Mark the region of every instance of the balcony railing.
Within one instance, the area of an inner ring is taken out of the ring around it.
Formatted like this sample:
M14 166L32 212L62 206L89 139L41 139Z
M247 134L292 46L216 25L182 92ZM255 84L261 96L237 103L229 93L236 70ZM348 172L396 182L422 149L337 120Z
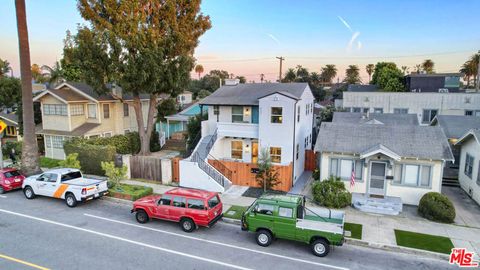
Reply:
M223 137L239 137L246 138L259 139L258 138L259 131L258 124L246 123L234 123L222 122L218 122L217 125L217 130L218 136Z

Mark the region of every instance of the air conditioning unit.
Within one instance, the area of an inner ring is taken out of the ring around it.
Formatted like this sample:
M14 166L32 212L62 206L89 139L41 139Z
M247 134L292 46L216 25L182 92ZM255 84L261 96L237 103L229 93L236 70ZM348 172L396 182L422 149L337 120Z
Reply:
M438 92L441 93L448 93L449 91L449 89L447 88L442 88L438 89Z

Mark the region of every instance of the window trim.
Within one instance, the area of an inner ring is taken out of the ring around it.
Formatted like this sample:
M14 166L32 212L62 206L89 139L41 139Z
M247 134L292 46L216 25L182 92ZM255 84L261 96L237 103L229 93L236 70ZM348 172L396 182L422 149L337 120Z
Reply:
M230 143L231 148L230 151L230 155L231 159L238 160L243 160L243 144L244 144L243 140L231 140ZM241 156L242 157L238 158L233 157L233 151L239 151L241 152ZM238 141L241 145L241 147L239 150L238 148L234 149L233 146L234 143L238 143Z
M123 103L123 116L125 117L129 117L129 107L128 103Z
M92 119L96 119L97 117L97 106L98 108L97 104L93 103L89 103L88 105L87 103L87 118ZM95 110L93 110L94 114L94 116L91 116L90 113L90 108L95 108Z
M108 103L104 103L103 105L102 103L102 107L103 117L105 119L109 119L110 117L110 104ZM107 109L107 110L104 109L108 108Z
M68 108L67 104L42 104L42 113L43 115L58 116L68 116Z
M232 123L245 123L244 118L244 110L243 106L232 106L231 113L231 119ZM234 108L241 108L241 114L239 113L234 113ZM242 120L240 121L234 121L234 116L238 117L239 116L241 115Z
M396 114L408 114L409 112L409 108L394 108L394 109L393 113ZM403 112L397 112L399 111L405 111Z
M283 124L283 107L270 107L270 123L273 124ZM275 109L280 109L280 114L274 114L273 111ZM276 118L280 120L278 122L274 122L273 119Z
M422 109L422 116L421 123L424 124L430 124L433 119L437 114L438 116L438 109ZM429 118L430 120L428 122L424 121L425 113L427 111L429 112L428 116L429 114ZM433 118L432 115L432 111L436 111L435 115Z
M85 108L84 104L71 104L70 107L70 115L73 116L80 116L85 114Z
M433 164L429 164L413 163L408 162L406 163L397 163L397 164L402 166L401 171L401 181L400 183L393 181L391 181L391 185L398 186L414 188L432 189L433 175L434 166ZM406 184L405 181L405 173L406 167L407 165L414 166L418 166L419 168L418 172L417 177L416 185ZM421 185L421 176L423 169L423 167L430 167L429 179L429 183L428 186L425 186Z
M465 157L464 169L463 171L464 175L471 179L473 179L473 171L475 160L474 155L473 157L470 153L466 152ZM467 160L469 160L470 158L471 162L472 163L468 163L469 166L470 164L471 170L470 174L467 174ZM477 180L478 182L478 179Z
M346 178L342 178L339 174L339 165L342 159L343 160L347 160L352 162L352 165L355 172L355 181L358 182L364 182L363 176L364 172L364 168L365 160L359 159L360 158L340 157L331 157L329 158L328 171L328 176L331 176L338 177L343 181L351 181L351 174L350 176ZM332 160L337 160L337 166L335 174L331 174ZM360 161L360 166L361 170L359 174L358 172L357 165L357 161Z
M281 164L282 160L282 147L278 146L270 146L269 148L269 152L272 163ZM272 155L272 148L278 148L279 150L279 154ZM273 160L273 157L279 157L279 158L278 162Z

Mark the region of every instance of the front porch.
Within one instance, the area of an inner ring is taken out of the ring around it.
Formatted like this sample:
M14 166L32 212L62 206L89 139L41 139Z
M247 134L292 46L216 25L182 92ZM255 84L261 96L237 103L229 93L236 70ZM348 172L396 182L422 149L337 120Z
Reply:
M357 193L353 192L352 195L352 206L359 211L377 214L390 215L397 215L401 213L403 209L402 199L400 197L386 196L376 196L371 194L363 193Z

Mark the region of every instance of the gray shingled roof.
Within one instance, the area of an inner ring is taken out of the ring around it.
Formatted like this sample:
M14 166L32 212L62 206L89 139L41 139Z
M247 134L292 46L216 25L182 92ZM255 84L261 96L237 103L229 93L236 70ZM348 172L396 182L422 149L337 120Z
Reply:
M252 83L248 84L226 85L221 87L209 96L202 100L199 104L206 105L258 105L258 99L267 96L276 92L292 98L300 99L304 91L308 85L307 83Z
M115 100L115 98L110 94L104 94L100 95L89 85L85 83L79 82L68 82L66 83L72 86L86 94L99 101L104 101ZM133 100L133 96L131 94L125 93L123 95L123 99L126 100ZM150 95L146 94L140 94L140 98L143 99L149 99ZM111 84L107 84L107 88L111 89ZM120 88L122 87L116 86Z
M455 115L457 116L451 115L437 115L435 119L433 120L432 125L437 125L441 127L444 131L447 137L457 139L463 136L467 132L472 129L480 128L480 117L471 116Z
M351 85L348 85L347 91L352 92L375 92L379 90L378 86L377 85L373 85L367 84L369 85L349 84Z
M366 114L362 113L342 112L335 112L333 116L332 122L338 123L361 124L367 124L371 123L375 120L384 124L385 125L419 125L417 115L415 114L400 114L386 113L382 114L378 113L370 113L367 119Z
M315 149L316 152L331 152L340 153L359 154L377 145L381 144L394 152L404 158L414 158L440 160L453 160L453 156L446 137L442 129L439 127L406 125L407 126L367 125L350 124L338 123L322 123L319 132Z
M18 124L18 115L15 113L8 113L10 114L4 113L0 113L0 118L4 119L7 123L5 124L12 126L17 126Z

